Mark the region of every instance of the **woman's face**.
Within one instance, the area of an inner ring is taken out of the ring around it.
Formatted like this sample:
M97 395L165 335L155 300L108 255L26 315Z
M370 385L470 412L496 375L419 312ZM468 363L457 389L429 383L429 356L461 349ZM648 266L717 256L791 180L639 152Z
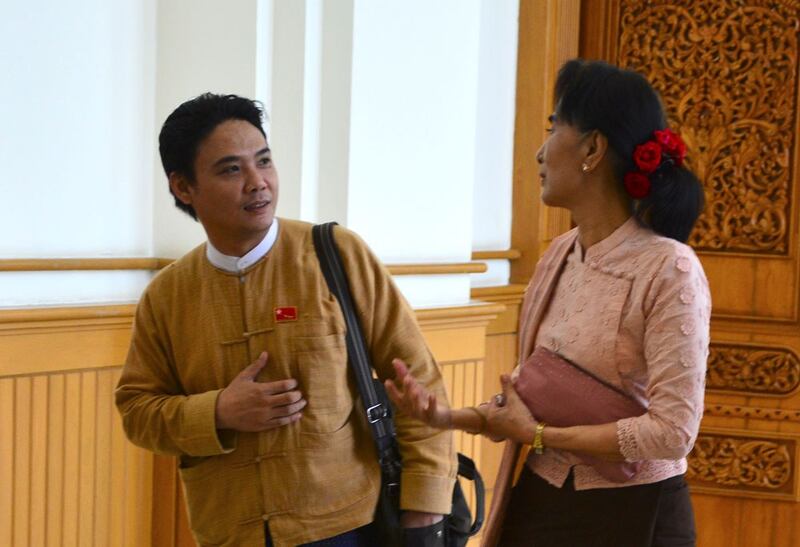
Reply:
M569 208L580 195L582 176L582 164L584 153L581 146L585 141L586 136L569 124L559 121L556 115L551 115L549 119L551 126L548 130L549 135L538 151L536 157L540 165L539 172L542 186L541 199L547 205L557 207Z

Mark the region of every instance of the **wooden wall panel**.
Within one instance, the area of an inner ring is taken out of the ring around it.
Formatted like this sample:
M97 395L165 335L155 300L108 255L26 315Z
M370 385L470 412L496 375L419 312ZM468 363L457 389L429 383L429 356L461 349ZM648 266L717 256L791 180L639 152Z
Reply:
M14 448L13 437L15 417L14 406L14 382L0 380L0 485L7 485L0 488L0 545L12 545L14 496L14 489L7 486L13 485L14 477Z
M697 520L697 547L723 546L728 547L766 547L795 546L800 545L800 520L793 505L774 501L722 498L710 495L694 494L693 499Z
M482 387L484 364L483 359L446 362L440 364L447 391L451 400L451 405L455 408L467 406L475 406L483 400L483 391ZM457 451L461 452L470 457L483 469L482 462L481 441L479 437L463 432L456 432L454 436ZM463 482L462 488L470 506L474 508L474 489L471 483Z
M128 443L113 403L113 392L129 341L133 306L104 307L0 312L0 484L11 486L0 490L0 546L138 546L157 545L187 547L194 545L185 514L174 459L157 457ZM482 402L487 323L505 310L504 305L476 302L468 306L421 311L417 314L427 341L441 363L451 397L461 405ZM463 433L457 437L458 448L480 462L482 446L479 439Z
M150 486L148 479L152 456L126 442L113 403L113 388L119 375L119 368L31 376L3 377L0 381L0 396L2 403L0 478L7 487L0 489L0 544L12 546L149 546L149 524Z
M150 523L152 455L131 445L125 438L113 401L113 393L129 335L132 307L128 307L126 317L109 318L109 310L84 310L82 317L75 309L64 312L0 313L0 485L0 546L146 546L150 544Z
M128 344L133 306L0 313L0 483L12 486L0 489L0 546L146 546L193 547L173 458L156 457L126 441L113 401L113 393ZM476 302L464 307L421 311L417 314L426 340L439 361L452 401L459 406L477 404L486 398L484 387L487 325L493 320L497 339L510 336L507 331L517 318L507 314L504 302L519 302L521 287L501 290L494 303ZM481 464L483 445L481 439L467 434L457 434L457 447ZM475 500L471 488L465 488L468 499ZM59 359L44 359L48 353L60 355Z

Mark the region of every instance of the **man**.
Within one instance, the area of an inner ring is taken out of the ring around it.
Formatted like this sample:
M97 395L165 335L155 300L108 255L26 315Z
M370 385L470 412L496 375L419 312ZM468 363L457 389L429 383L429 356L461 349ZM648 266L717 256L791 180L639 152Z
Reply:
M176 205L201 223L209 240L160 272L145 290L137 309L131 346L115 396L127 435L136 444L159 453L178 456L192 530L200 545L381 545L370 529L381 478L375 452L347 362L344 319L336 300L328 290L313 247L310 224L275 218L279 182L262 125L262 110L252 101L231 95L206 94L182 104L167 119L160 133L160 154ZM380 378L393 378L392 359L398 357L411 364L414 375L445 401L443 382L410 310L377 259L354 233L338 227L335 234L350 282L365 337ZM398 413L396 423L404 465L401 486L401 505L408 544L421 545L441 536L442 514L449 512L456 468L453 438Z

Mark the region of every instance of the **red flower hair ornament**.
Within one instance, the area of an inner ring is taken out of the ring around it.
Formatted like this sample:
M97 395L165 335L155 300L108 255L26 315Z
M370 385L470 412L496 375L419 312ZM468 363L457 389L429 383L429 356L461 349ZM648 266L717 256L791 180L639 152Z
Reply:
M637 170L626 173L623 180L627 192L634 199L643 199L649 195L651 187L650 175L659 169L666 161L680 167L686 157L686 145L678 134L667 128L663 130L656 130L651 139L639 145L634 149L633 158Z
M624 185L627 192L633 199L642 199L649 196L651 184L649 178L646 174L635 171L626 173L624 177Z
M633 158L638 168L642 173L649 174L655 171L661 163L662 157L662 147L656 140L651 140L637 146L634 151Z
M654 133L655 141L659 143L664 151L678 166L682 166L686 153L686 145L679 135L667 128L663 130L656 130Z

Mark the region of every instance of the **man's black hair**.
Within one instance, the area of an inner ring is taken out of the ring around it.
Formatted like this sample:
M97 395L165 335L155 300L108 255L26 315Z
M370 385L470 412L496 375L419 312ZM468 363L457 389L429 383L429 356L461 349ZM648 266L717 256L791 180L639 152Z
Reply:
M241 120L249 122L266 137L263 127L263 110L258 102L232 94L226 95L206 93L181 104L166 118L159 135L159 150L163 168L168 178L173 173L184 175L191 183L195 180L194 164L200 143L220 124L229 120ZM182 202L170 188L176 206L197 220L196 212L193 207Z

